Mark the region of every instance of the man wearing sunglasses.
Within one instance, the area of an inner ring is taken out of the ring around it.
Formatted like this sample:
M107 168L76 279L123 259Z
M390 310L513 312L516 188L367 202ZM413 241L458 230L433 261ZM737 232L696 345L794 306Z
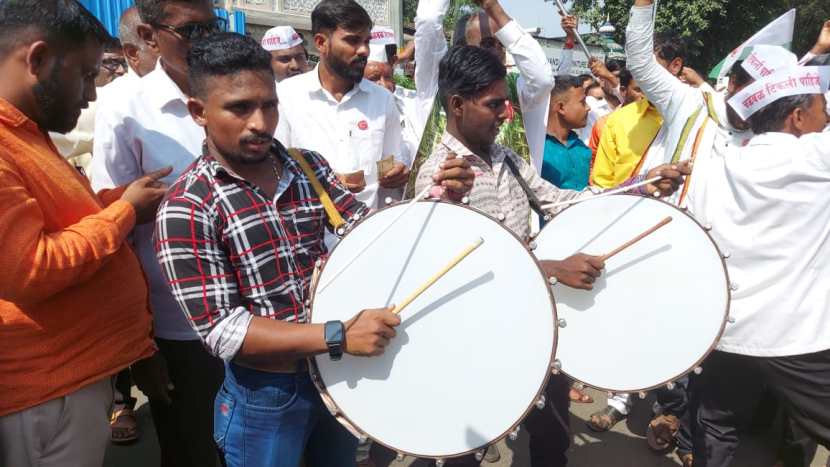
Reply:
M173 166L173 172L163 181L172 183L201 153L205 132L192 119L187 109L187 101L190 91L186 57L193 41L224 29L224 22L215 17L211 0L138 0L136 4L142 23L137 29L140 37L160 58L154 70L141 79L141 84L135 92L125 93L107 105L107 112L99 112L96 128L94 154L91 170L93 187L119 186L125 180L166 167ZM156 260L152 238L152 224L137 227L133 233L135 247L147 276L156 342L166 361L172 386L167 396L149 400L161 449L161 466L216 466L216 450L212 434L214 398L223 378L223 363L207 353L184 315L175 303Z

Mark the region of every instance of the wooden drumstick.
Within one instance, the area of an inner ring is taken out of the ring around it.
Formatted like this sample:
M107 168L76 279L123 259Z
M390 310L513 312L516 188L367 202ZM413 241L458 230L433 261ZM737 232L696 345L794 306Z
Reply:
M673 220L672 216L668 216L657 224L614 250L613 251L602 256L601 259L604 262L618 254L663 227Z
M453 268L459 264L464 259L475 250L482 245L484 241L483 238L479 238L475 243L469 246L458 255L447 265L440 271L431 277L426 283L421 286L394 308L392 312L399 315L403 310L424 292Z

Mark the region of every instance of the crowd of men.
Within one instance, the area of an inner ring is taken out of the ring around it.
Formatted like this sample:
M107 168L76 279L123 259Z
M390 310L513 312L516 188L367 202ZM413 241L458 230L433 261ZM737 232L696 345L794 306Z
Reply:
M309 374L306 356L378 356L395 336L399 316L370 302L348 322L307 323L312 273L347 226L413 191L451 203L464 203L496 218L526 242L550 213L533 213L541 206L631 185L630 193L663 196L713 227L712 237L730 256L733 323L697 374L659 391L647 443L657 452L675 447L684 466L727 467L761 399L773 399L787 416L778 462L785 467L810 465L817 443L830 446L830 109L825 95L830 77L830 20L825 24L813 49L801 60L779 44L757 43L723 72L729 84L717 90L689 67L687 49L678 37L654 33L654 0L634 0L627 31L625 63L590 59L591 75L570 76L578 21L569 15L561 19L567 38L559 70L552 70L540 45L494 0L475 0L479 7L461 16L454 31L443 30L451 0L419 0L414 41L399 51L393 30L377 26L355 0L323 0L313 9L309 39L288 26L273 27L260 41L227 31L209 0L140 0L123 14L117 40L77 0L0 0L0 355L0 466L101 466L108 443L131 443L141 436L135 413L134 385L148 397L164 466L328 466L373 465L367 450L325 408ZM532 467L567 466L569 404L592 400L563 375L554 375L544 392L555 410L532 412L525 421ZM600 257L580 254L540 264L547 276L573 288L589 290L606 267ZM605 432L627 416L635 400L618 394L588 421L592 429ZM482 460L472 456L448 460L449 465L476 465L499 458L493 447ZM396 73L414 66L415 90L396 85Z

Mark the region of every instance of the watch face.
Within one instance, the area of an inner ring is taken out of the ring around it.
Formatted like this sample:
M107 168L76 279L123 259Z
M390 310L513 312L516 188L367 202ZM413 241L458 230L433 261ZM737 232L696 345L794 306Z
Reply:
M326 323L325 328L325 332L326 342L329 344L340 344L343 339L343 325L339 322L335 321Z

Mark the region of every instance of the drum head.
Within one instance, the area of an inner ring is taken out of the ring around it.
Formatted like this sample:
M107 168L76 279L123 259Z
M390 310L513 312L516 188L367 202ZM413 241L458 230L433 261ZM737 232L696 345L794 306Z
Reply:
M469 208L437 202L420 202L330 285L325 284L368 241L406 207L398 205L376 212L357 225L335 248L320 275L312 306L312 323L349 319L362 309L389 306L401 302L476 240L483 237L484 243L403 311L396 336L382 357L360 358L346 355L340 362L332 362L326 354L314 358L325 390L345 418L360 431L393 450L418 457L446 458L473 452L503 437L522 421L537 400L549 376L556 339L555 312L550 289L533 255L514 235L491 218Z
M562 260L576 253L605 255L669 216L673 218L672 222L606 262L606 269L590 291L576 290L558 283L554 288L559 319L565 319L566 327L560 331L557 353L563 371L577 380L595 388L616 392L635 392L654 388L672 381L692 371L715 346L726 323L730 299L727 272L718 248L701 226L689 215L662 201L638 196L620 195L582 202L560 213L540 232L535 253L540 260Z

